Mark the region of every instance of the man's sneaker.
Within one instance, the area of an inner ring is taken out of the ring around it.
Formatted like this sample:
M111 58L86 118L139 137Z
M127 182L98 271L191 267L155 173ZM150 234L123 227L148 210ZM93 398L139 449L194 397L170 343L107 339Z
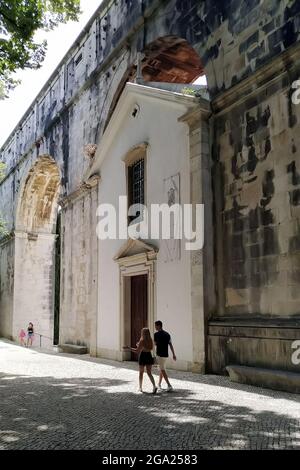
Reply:
M172 386L168 386L167 388L167 392L173 392L173 387Z
M162 385L158 385L158 389L159 391L163 391L164 389L160 386Z

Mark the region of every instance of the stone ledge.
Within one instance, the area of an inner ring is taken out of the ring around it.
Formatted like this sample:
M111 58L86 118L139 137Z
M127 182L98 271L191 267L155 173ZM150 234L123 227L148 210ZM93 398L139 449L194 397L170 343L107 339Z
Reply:
M235 365L230 365L225 368L229 374L230 380L234 382L268 388L293 393L300 393L300 374L281 370L276 370L245 366Z
M81 346L69 344L60 344L58 347L59 351L64 353L75 354L80 354L78 355L87 354L88 352L88 350L86 346Z
M216 320L210 320L208 323L208 332L209 336L215 336L245 338L258 339L295 340L300 339L300 320L298 316L297 318L284 319L280 318L251 318L247 319L227 318Z
M300 317L298 316L286 318L287 317L278 317L263 315L258 315L256 316L249 316L248 315L246 319L245 316L224 316L214 317L209 320L209 326L225 326L258 327L279 328L277 327L286 328L300 328Z

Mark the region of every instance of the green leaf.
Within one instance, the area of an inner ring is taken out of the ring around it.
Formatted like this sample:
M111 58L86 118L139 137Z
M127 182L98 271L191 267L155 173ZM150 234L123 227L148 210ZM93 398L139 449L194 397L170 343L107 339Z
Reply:
M34 69L40 66L45 57L47 46L46 42L38 43L34 40L34 36L37 30L47 30L55 28L60 23L64 23L71 20L77 21L80 13L80 0L0 0L0 99L6 97L11 89L15 87L18 83L12 76L17 70L29 68Z

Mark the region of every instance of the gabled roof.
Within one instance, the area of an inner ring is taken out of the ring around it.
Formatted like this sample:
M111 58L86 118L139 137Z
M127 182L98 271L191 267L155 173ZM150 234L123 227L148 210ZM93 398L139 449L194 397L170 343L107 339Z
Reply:
M113 113L106 129L100 140L94 159L93 163L86 176L88 177L99 170L102 162L122 122L128 115L129 110L135 103L138 98L149 97L155 100L162 100L180 106L184 105L187 110L192 110L197 107L202 107L206 110L209 109L209 102L205 99L196 97L181 93L146 85L137 84L128 82L126 85Z

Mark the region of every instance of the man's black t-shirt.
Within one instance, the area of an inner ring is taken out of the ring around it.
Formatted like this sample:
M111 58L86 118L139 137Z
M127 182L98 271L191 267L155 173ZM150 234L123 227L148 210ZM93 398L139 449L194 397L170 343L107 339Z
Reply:
M171 342L171 339L170 334L163 330L160 330L154 334L154 340L156 344L156 352L157 356L164 357L168 357L168 347Z

